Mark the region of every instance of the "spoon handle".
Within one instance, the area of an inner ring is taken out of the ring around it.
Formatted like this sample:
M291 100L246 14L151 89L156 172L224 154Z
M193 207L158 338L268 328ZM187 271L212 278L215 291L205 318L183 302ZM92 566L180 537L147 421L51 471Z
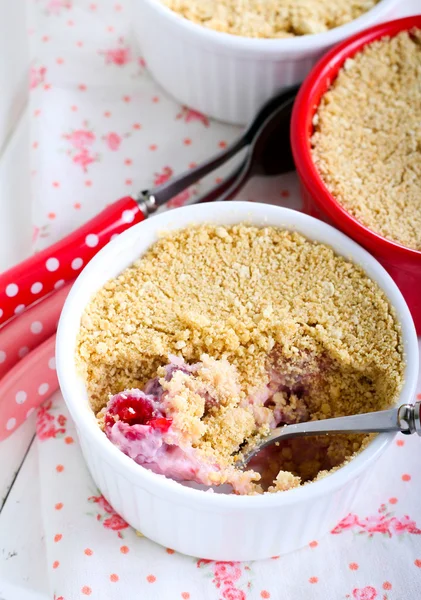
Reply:
M308 422L282 426L274 429L268 437L264 439L263 443L245 453L241 462L244 465L263 448L273 443L283 440L296 437L336 433L364 433L399 432L406 434L416 433L421 436L421 401L414 404L405 404L397 408L387 410Z
M152 204L155 210L186 189L225 163L247 145L248 141L244 134L242 136L221 152L212 158L201 163L187 172L183 173L167 182L149 190L142 191L139 196L139 200L147 201Z
M417 433L421 436L420 409L421 401L414 404L405 404L400 407L387 410L342 417L326 419L276 428L271 435L275 434L273 441L278 435L280 439L294 435L308 435L345 432L350 433L374 433L399 431L405 434Z

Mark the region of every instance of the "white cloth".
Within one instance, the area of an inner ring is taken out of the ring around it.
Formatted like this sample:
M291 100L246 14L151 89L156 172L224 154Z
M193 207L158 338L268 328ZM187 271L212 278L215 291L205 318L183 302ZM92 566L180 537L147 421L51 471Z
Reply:
M72 423L59 393L40 413L38 420L40 482L51 591L56 600L74 600L87 597L103 600L124 598L213 600L292 599L414 600L421 596L421 473L419 467L419 440L400 436L375 467L355 510L336 530L298 552L279 558L247 564L209 562L180 555L138 536L112 511L95 487L85 467ZM34 250L49 245L101 210L104 206L122 196L156 184L211 155L238 135L239 129L210 121L175 103L151 80L130 34L129 5L128 1L34 0L30 3L32 155ZM295 173L283 177L253 180L240 194L243 199L276 202L297 208L299 204ZM176 200L180 204L214 184L216 178L229 171L229 165Z

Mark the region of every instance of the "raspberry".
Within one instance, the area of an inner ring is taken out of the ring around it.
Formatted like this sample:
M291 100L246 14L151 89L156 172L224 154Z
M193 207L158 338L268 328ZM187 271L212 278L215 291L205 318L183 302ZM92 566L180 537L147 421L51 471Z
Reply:
M172 419L164 418L156 418L158 419L153 419L148 422L147 424L154 429L158 429L161 433L166 433L171 425L172 423Z
M172 423L172 419L167 419L160 410L156 409L152 401L145 396L142 392L136 392L136 394L125 393L119 394L113 397L105 417L105 422L107 426L112 427L117 420L119 420L130 425L147 425L154 429L157 429L164 433L168 430Z

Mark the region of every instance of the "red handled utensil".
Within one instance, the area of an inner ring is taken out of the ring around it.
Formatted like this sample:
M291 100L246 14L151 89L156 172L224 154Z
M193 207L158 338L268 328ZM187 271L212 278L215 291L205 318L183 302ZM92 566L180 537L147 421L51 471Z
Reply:
M64 302L69 292L73 281L52 294L33 305L21 315L0 329L0 382L15 365L56 332L58 322ZM0 405L2 400L0 392Z
M29 310L0 329L0 441L5 439L15 431L37 407L47 399L58 389L58 382L55 370L55 332L63 304L70 290L72 282L34 305Z

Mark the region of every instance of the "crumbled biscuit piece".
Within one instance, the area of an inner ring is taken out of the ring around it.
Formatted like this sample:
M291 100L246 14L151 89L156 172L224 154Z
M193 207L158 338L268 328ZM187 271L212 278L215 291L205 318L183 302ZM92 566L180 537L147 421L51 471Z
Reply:
M165 404L165 412L168 417L173 419L174 426L180 433L185 438L195 444L200 440L206 430L206 426L202 421L205 411L205 401L203 396L197 390L198 384L197 380L178 370L173 376L171 381L167 382L163 379L159 379L164 390L170 392L167 396L167 400Z
M373 42L345 63L329 91L323 96L314 121L315 130L312 139L314 161L322 178L329 190L346 210L365 226L387 238L409 248L421 251L421 29L401 33L394 37Z
M205 441L208 441L215 453L217 453L228 458L239 449L239 446L255 432L256 426L254 419L250 411L240 407L233 407L218 412L216 416L212 415L206 420L206 428Z
M163 408L167 416L173 420L174 426L186 441L201 451L202 456L221 462L232 462L231 455L239 450L240 445L253 434L257 433L256 423L250 410L239 406L241 392L236 369L225 360L216 360L206 355L202 355L200 365L192 377L180 370L173 374L170 381L166 381L163 368L158 369L158 374L162 375L159 382L167 394L163 403Z
M355 19L375 6L379 0L311 0L238 0L177 0L163 0L164 4L185 18L208 28L227 33L246 37L259 38L283 38L321 33L349 22Z
M268 491L271 492L283 491L297 487L301 484L301 479L289 472L285 471L280 471L274 481L274 486L269 487Z

